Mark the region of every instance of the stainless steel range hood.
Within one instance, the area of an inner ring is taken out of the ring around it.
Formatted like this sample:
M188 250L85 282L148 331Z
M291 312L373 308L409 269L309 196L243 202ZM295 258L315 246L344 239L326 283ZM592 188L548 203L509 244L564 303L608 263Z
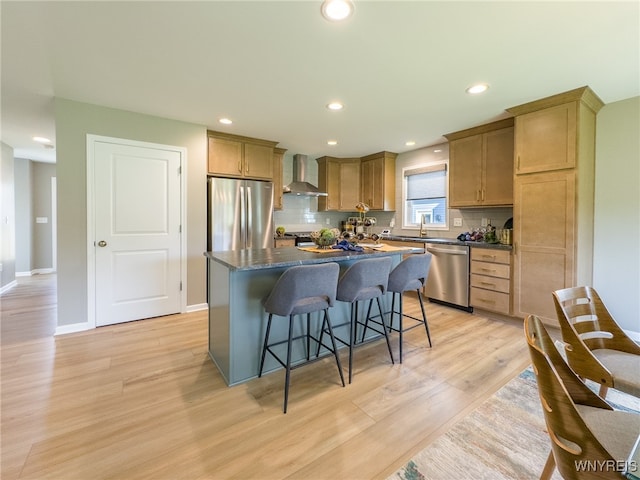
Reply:
M327 196L328 194L320 191L317 187L306 181L306 169L307 155L295 154L293 158L293 181L288 185L284 187L283 192L303 196L312 196L316 197L321 196Z

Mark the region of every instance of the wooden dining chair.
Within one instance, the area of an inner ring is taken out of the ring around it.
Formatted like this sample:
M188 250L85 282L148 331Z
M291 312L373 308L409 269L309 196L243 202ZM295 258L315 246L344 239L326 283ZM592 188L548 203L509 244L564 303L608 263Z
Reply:
M614 478L620 479L628 458L640 431L640 415L633 413L614 410L606 401L588 388L568 365L556 347L540 319L531 315L525 319L524 328L548 433L551 441L551 452L540 476L541 480L550 478L555 467L565 480L582 480Z
M553 298L569 364L579 376L600 383L600 395L605 399L608 388L614 388L640 398L640 346L627 336L615 321L595 290L587 285L556 290L553 294Z

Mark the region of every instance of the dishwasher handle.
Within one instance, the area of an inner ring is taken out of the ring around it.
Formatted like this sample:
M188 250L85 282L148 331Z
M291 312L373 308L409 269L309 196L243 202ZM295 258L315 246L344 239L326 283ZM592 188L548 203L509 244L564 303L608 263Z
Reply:
M427 247L426 250L431 253L441 253L453 255L468 255L468 251L467 249L463 250L452 250L439 248Z

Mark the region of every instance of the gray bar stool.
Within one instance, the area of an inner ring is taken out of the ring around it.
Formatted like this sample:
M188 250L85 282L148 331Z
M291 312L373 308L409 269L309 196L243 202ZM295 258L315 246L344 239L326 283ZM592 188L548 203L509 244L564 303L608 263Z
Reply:
M390 329L399 333L399 351L400 363L402 363L403 355L403 333L416 327L422 324L425 326L430 348L432 346L431 339L422 297L420 290L424 287L430 268L432 255L428 253L422 254L412 254L402 261L390 274L388 284L388 289L392 294L392 303L390 321ZM403 313L403 293L410 290L416 290L422 313L422 319L417 318ZM403 317L410 318L418 322L407 328L403 328ZM399 313L399 328L393 327L393 321L395 313ZM399 311L395 311L395 302L396 294L399 294Z
M339 274L339 265L334 262L321 264L296 266L288 269L281 275L264 303L265 310L269 315L261 357L259 378L262 374L267 351L286 369L285 380L284 403L283 412L287 412L289 386L291 369L310 362L310 341L314 340L318 345L317 358L321 344L335 356L343 388L345 384L328 310L335 302L337 285ZM322 336L319 340L310 333L310 313L324 310L323 329L327 330L331 338L332 348L322 343ZM268 344L273 315L289 317L288 339ZM306 360L291 366L292 342L299 339L306 339ZM294 317L299 314L307 314L306 320L306 332L302 335L293 337ZM272 350L273 346L287 343L286 363Z
M338 326L350 325L350 337L348 342L336 337L338 341L349 347L349 384L352 380L353 350L356 345L357 325L363 325L362 340L368 329L385 336L386 341L392 363L395 364L390 344L387 328L384 323L384 315L380 303L380 297L386 293L391 261L391 257L379 257L360 260L353 264L342 276L338 282L337 293L337 300L351 303L350 321ZM372 302L376 298L381 322L373 322L382 325L381 331L369 325L369 320L376 317L371 317ZM358 320L358 301L369 300L368 308L365 322ZM324 327L321 337L324 333Z

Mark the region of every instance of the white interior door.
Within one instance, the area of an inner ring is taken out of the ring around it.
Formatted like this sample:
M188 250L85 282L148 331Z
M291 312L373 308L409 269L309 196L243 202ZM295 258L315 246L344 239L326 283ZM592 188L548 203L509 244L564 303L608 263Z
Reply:
M181 302L181 151L104 141L94 141L93 186L94 196L95 324L101 326L180 312Z

